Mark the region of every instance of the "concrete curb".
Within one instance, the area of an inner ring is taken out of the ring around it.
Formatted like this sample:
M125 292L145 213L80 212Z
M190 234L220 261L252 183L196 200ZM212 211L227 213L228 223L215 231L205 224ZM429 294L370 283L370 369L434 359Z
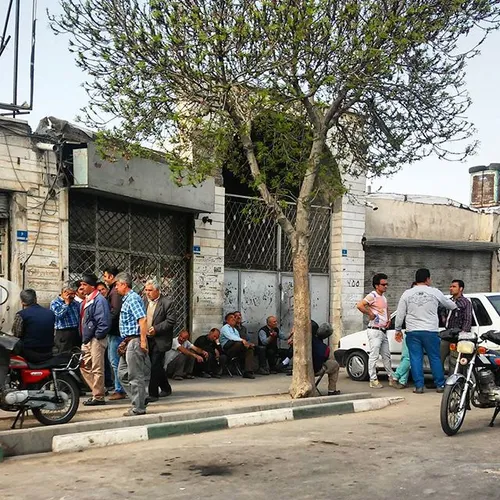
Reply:
M41 453L52 451L52 441L54 437L64 435L79 433L88 433L93 434L99 431L108 430L115 431L122 428L140 427L146 425L218 417L231 414L251 413L284 408L294 408L314 404L320 404L371 398L371 393L364 392L351 394L342 394L338 396L325 396L303 399L260 403L258 398L249 398L248 405L234 406L223 406L225 401L221 401L221 407L208 409L201 407L196 409L147 414L143 416L112 418L71 423L62 425L39 427L27 429L0 431L0 452L3 448L3 456L12 456Z
M52 441L52 451L57 453L66 452L74 452L92 448L143 441L179 435L206 432L217 430L301 419L361 412L381 409L404 401L404 397L386 397L382 398L365 399L350 401L331 402L297 407L266 410L258 412L231 414L221 416L155 424L116 430L110 430L55 436Z

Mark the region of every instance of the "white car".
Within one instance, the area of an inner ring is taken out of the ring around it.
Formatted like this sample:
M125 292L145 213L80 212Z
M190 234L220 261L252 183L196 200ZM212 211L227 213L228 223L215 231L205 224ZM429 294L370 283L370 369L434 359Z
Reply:
M357 381L363 381L368 380L368 356L370 349L366 329L341 338L338 348L334 354L341 367L345 367L350 379ZM475 293L465 295L472 301L473 309L473 316L472 329L479 337L484 333L490 330L500 330L500 293ZM402 344L396 341L394 328L395 318L395 312L391 316L391 324L387 332L391 354L392 368L396 369L400 362ZM495 350L500 350L499 346L490 342L485 342L485 347ZM431 372L427 357L424 357L424 371ZM380 359L376 368L383 372L383 366Z

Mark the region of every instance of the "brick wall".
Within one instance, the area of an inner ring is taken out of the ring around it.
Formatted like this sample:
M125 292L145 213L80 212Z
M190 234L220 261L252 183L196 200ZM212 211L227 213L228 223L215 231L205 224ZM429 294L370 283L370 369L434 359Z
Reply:
M365 201L366 177L353 178L345 175L344 181L349 190L347 194L336 202L332 218L331 251L331 273L332 321L335 333L335 339L363 328L363 319L361 314L356 308L356 303L363 297L364 277L364 251L362 247L362 239L365 232Z
M221 187L215 187L215 207L213 213L205 214L200 214L195 222L196 231L193 242L194 247L199 247L199 254L193 253L193 275L192 322L193 328L192 339L196 339L199 335L206 334L213 327L221 328L222 323L224 284L224 240L225 234L224 223L225 201L225 189ZM212 220L212 223L201 221L205 215Z

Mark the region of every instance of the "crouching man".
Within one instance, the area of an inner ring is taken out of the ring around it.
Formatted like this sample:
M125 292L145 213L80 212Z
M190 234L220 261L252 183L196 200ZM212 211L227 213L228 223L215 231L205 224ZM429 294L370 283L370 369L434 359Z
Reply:
M326 373L328 376L328 395L331 396L340 394L340 392L337 388L337 384L339 373L339 363L334 359L329 346L324 343L323 339L328 338L333 332L330 325L325 324L320 327L318 325L315 321L311 321L312 335L312 354L314 371L316 376L319 376Z
M119 273L116 277L116 290L123 297L119 323L120 334L123 340L118 349L120 356L118 371L121 384L131 401L132 406L123 416L129 416L146 414L146 401L151 372L151 364L148 352L147 327L146 313L143 302L139 295L131 289L132 285L132 279L129 273Z

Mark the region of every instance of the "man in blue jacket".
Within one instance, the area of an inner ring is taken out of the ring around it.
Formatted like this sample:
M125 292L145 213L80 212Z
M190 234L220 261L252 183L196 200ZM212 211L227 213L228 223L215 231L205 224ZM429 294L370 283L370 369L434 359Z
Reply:
M312 356L314 372L317 377L325 372L328 376L328 395L331 396L341 394L337 389L337 384L339 373L339 365L336 360L332 358L330 348L317 336L320 329L319 325L315 321L311 320L312 336ZM333 330L329 330L333 333Z
M80 330L82 338L82 351L83 357L81 367L81 372L85 381L92 391L92 397L83 404L87 406L105 405L105 361L107 342L107 334L111 326L111 317L108 302L97 289L97 277L92 274L82 276L81 285L86 296L81 306L80 317Z

